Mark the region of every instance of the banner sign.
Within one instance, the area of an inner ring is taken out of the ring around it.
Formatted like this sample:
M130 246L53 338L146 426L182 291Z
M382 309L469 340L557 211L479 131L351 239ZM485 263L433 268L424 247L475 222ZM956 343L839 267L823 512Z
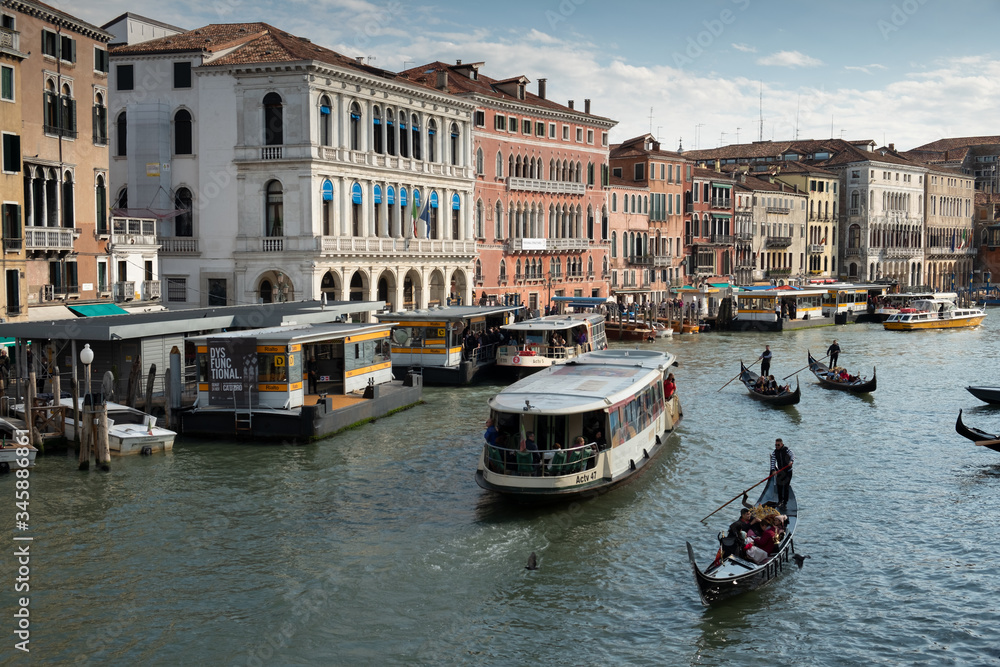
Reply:
M239 407L258 406L258 364L256 338L213 338L208 340L209 366L209 402L211 406Z

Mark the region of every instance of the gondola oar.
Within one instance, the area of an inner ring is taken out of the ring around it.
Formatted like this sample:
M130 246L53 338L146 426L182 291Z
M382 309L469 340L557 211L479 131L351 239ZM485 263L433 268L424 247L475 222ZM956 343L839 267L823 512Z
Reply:
M742 375L742 369L741 372L721 387L720 388L717 392L720 391L730 384L730 383L738 378ZM754 361L751 365L751 367L757 363L760 359L756 360L758 361ZM745 367L749 369L750 367Z
M751 490L762 484L792 465L790 462L789 464L781 468L756 484L750 487L733 498L702 519L701 522L702 522L733 502L733 501L744 496Z
M807 366L800 369L781 379L785 380L792 376L809 368L810 368L811 364L807 364ZM825 359L828 355L824 355L824 356L813 360L818 361Z

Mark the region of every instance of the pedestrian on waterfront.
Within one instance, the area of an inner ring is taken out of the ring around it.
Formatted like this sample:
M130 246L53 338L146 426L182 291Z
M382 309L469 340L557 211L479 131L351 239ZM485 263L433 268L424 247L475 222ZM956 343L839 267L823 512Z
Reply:
M775 476L775 480L778 496L778 509L785 509L788 500L790 484L792 477L794 458L792 451L785 446L781 438L775 439L775 446L770 457L770 471L773 475L776 471L782 470Z
M836 339L835 339L828 349L827 352L830 358L830 362L829 367L832 368L836 367L838 364L839 354L841 349Z
M765 351L760 355L759 359L761 362L761 375L766 377L769 373L772 357L769 345L765 345Z

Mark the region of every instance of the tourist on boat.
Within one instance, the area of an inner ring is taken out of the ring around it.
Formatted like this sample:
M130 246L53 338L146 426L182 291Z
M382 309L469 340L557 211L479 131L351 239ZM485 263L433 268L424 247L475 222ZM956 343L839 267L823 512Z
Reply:
M673 396L676 391L676 386L674 376L671 372L667 377L664 383L664 396L665 400L670 400Z
M767 388L768 393L774 395L778 394L780 390L776 381L773 375L768 375Z
M841 349L836 339L835 339L828 349L827 354L830 358L830 368L837 366L839 355Z
M740 517L729 526L727 534L727 539L723 540L722 546L723 550L723 557L739 555L745 543L745 536L750 527L752 518L750 509L745 507L741 509Z
M787 504L794 460L794 456L790 449L784 446L783 440L780 438L775 439L775 446L770 456L770 471L772 474L780 470L775 479L778 498L778 506L779 510L785 508Z
M595 433L594 441L599 451L605 451L608 447L606 439L603 435L603 431L599 430Z
M525 448L532 453L533 460L536 465L540 462L540 458L538 446L536 442L534 432L530 431L526 433Z
M760 356L758 360L762 361L761 362L761 376L768 376L772 358L772 354L769 345L765 345L765 350Z
M488 445L495 447L497 443L498 431L492 418L488 418L486 421L486 430L484 434L484 438Z
M768 517L761 521L762 534L757 537L754 541L754 545L762 550L769 556L774 553L777 543L777 534L771 519Z
M841 368L838 377L838 381L842 382L846 382L850 381L850 376L846 370L846 369Z

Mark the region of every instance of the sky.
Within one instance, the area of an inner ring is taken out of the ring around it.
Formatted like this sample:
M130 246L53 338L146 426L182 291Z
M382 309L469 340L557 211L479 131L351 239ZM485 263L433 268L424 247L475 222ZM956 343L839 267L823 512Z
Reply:
M365 56L373 66L396 71L433 61L486 62L480 72L496 79L525 75L535 93L538 78L547 78L548 98L562 102L592 99L592 113L618 121L611 133L612 144L651 131L668 150L706 148L747 141L836 138L869 139L904 150L945 137L1000 135L1000 50L994 33L1000 17L1000 3L993 0L633 0L508 0L492 3L446 0L285 0L280 4L263 0L76 0L72 3L49 0L52 5L99 26L128 11L191 30L212 23L262 21L352 57Z

